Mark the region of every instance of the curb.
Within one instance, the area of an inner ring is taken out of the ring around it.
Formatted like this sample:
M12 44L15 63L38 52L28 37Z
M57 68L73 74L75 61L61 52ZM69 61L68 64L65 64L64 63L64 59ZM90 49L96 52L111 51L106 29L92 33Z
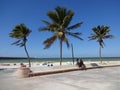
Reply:
M79 69L71 69L61 70L51 71L45 72L31 73L30 72L29 77L39 76L53 74L63 73L68 72L81 70L79 71L83 70L81 69L77 68ZM112 65L110 66L100 66L92 67L88 67L87 70L90 69L96 69L100 68L113 67L119 67L120 65Z

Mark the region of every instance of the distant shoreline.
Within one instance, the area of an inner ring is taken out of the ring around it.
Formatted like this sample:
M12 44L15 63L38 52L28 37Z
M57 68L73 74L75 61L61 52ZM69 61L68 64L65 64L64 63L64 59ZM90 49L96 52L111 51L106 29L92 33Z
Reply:
M27 59L27 57L0 57L0 59ZM47 58L55 59L59 59L59 57L49 57L45 58L47 57L41 58L40 57L38 58L30 57L30 59L49 59ZM99 59L99 57L74 57L74 59L79 58L87 59L91 59L95 58ZM106 58L120 58L120 57L102 57L103 59ZM71 59L73 57L63 57L63 59L65 59L68 58L66 59L70 58Z
M0 57L0 61L2 59L8 59L6 60L11 59L28 59L25 57ZM35 58L31 58L29 59L33 59Z
M0 63L28 63L28 59L23 57L24 58L16 57L3 57L5 58L1 57L3 58L0 57ZM53 62L60 62L60 58L30 58L32 64L32 62L50 62L52 61ZM120 57L102 57L102 61L120 61ZM85 59L85 57L81 59L84 61L88 61L89 62L96 61L100 61L99 58L100 57L88 57L90 58L86 57ZM62 62L73 62L73 59L71 58L63 58ZM74 58L74 62L76 62L76 59L78 58Z

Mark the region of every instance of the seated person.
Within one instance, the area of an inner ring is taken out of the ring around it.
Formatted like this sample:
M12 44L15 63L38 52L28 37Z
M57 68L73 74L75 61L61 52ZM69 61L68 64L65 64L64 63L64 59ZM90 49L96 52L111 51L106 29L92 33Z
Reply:
M25 67L27 66L22 63L20 63L21 67Z
M77 58L77 64L80 69L85 70L86 70L86 68L85 64L84 64L82 59L81 58L79 62Z

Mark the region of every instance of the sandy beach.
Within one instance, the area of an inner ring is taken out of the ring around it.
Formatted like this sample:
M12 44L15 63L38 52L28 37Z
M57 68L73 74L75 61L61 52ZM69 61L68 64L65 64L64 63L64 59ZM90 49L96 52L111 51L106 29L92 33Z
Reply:
M76 66L76 62L75 62L74 66L72 62L63 62L61 67L59 62L40 62L42 63L38 62L34 62L34 64L32 61L31 66L31 68L30 69L34 72L44 72L48 71L61 70L66 69L79 68ZM103 61L101 64L100 61L91 61L93 62L89 61L85 61L84 63L88 69L90 67L106 66L116 65L120 65L120 61ZM0 63L0 70L5 69L16 69L20 68L20 63ZM27 66L25 67L28 67L28 63L25 63L23 64Z

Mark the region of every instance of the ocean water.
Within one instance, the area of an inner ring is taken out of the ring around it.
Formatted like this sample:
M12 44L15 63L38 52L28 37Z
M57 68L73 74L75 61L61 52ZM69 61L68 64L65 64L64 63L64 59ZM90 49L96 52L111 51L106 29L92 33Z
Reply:
M24 58L25 59L17 58L12 59L8 58L10 59L4 58L6 59L0 59L0 63L27 63L28 61L28 59ZM31 58L31 60L30 58L31 62L47 62L45 61L59 62L60 60L60 58ZM103 56L102 61L120 61L120 57L104 57ZM88 58L85 57L81 59L84 61L99 61L99 58L97 57L86 57ZM65 62L69 62L74 60L71 58L63 58L64 59L61 61ZM76 61L77 57L73 59L75 60L73 61Z

